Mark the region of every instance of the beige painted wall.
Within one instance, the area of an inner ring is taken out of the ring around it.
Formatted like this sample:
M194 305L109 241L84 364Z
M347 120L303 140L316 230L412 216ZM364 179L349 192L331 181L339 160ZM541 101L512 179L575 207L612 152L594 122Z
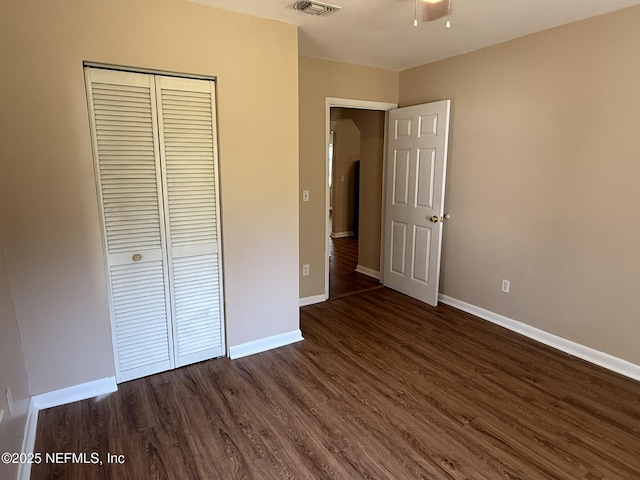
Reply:
M343 234L354 232L355 192L355 162L360 159L361 137L360 132L352 119L341 119L336 121L334 129L334 154L333 185L331 191L333 197L332 206L332 233Z
M0 23L4 40L0 46L4 72L12 72L2 76L2 115L0 119L0 217L4 223L7 262L32 395L113 375L114 369L103 258L82 66L82 60L213 76L217 76L224 270L228 346L232 346L298 329L298 67L296 27L175 0L111 0L107 2L76 0L4 0Z
M442 281L442 293L640 365L640 324L638 320L638 280L640 276L640 224L638 220L640 165L638 154L640 150L640 64L637 60L637 47L640 43L640 6L546 31L462 56L400 73L400 106L448 98L453 100L446 208L453 216L445 228ZM502 278L511 280L511 294L499 292Z
M325 204L326 186L325 172L326 164L326 142L325 109L327 97L395 103L398 98L398 84L399 74L395 72L304 57L299 57L299 95L300 189L310 189L310 202L302 202L300 194L300 264L310 264L310 274L307 278L300 276L300 298L325 294L325 249L326 245L325 232L327 209Z
M20 338L5 261L4 250L2 242L2 233L0 229L0 409L4 411L4 415L0 428L0 453L9 452L20 452L21 450L29 399L27 375L21 347ZM0 478L7 479L16 478L18 464L6 464L0 461ZM12 411L10 416L5 393L7 388L10 388L13 400Z
M351 109L350 115L361 132L361 168L360 191L360 206L359 210L360 226L358 244L358 264L374 271L380 271L381 218L382 206L382 180L384 149L385 113L381 111L361 110Z
M380 271L382 193L382 184L384 149L385 112L379 111L349 108L331 108L331 118L348 118L352 120L360 132L360 156L361 164L358 253L358 265L368 268L376 272Z

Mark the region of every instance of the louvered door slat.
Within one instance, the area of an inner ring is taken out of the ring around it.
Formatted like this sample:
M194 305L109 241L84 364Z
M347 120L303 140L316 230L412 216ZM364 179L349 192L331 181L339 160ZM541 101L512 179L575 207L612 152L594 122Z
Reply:
M152 186L157 185L154 140L152 86L150 81L148 86L125 86L121 89L129 95L121 97L118 93L118 85L109 83L110 72L93 72L92 90L97 91L93 98L93 116L95 124L97 153L100 170L100 182L103 187L102 201L105 212L110 212L113 201L124 202L135 209L137 205L136 197L128 198L124 192L115 192L108 187L116 185L146 183ZM138 217L125 218L119 217L114 221L123 233L133 241L122 243L114 238L110 215L105 215L107 244L108 253L122 252L139 242L147 248L161 248L160 222L152 231L139 231L137 222ZM139 159L141 168L133 175L109 164L120 155ZM115 143L107 138L115 134L113 126L102 124L107 118L111 124L117 124L117 131L126 130L134 124L138 130L132 131L126 142L122 140ZM112 81L119 80L114 75Z
M167 208L168 249L171 268L176 359L178 366L222 355L224 351L222 328L223 308L220 269L219 237L215 121L215 109L212 83L208 81L158 77L156 81L165 201Z
M174 289L177 338L179 358L189 356L203 350L208 351L221 348L220 337L220 320L219 316L220 308L220 297L215 280L218 274L217 255L199 256L199 262L185 265L183 259L174 259L173 266L173 275L176 282ZM194 288L193 281L206 275L212 280L209 288ZM194 338L201 341L196 346L193 342Z
M136 378L141 370L148 374L170 368L169 335L166 313L166 303L164 274L162 262L153 262L153 270L138 276L136 271L138 264L112 267L111 276L115 281L112 288L113 294L112 300L115 319L115 335L117 344L118 370L122 379ZM130 335L133 325L139 326L134 337ZM150 343L149 338L157 339ZM155 278L155 282L146 281Z
M155 95L153 76L88 68L85 71L103 224L109 276L113 339L115 349L117 380L121 382L171 368L173 364L173 332L170 328L169 289L167 281L168 269L164 257L166 250L162 209ZM135 254L142 256L139 261L132 260Z

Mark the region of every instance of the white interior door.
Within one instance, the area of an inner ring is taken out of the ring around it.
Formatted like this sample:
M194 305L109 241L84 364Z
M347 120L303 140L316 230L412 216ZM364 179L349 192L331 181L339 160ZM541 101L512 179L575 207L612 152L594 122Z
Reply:
M449 125L450 99L437 102L396 109L389 112L388 147L386 174L385 222L384 231L384 263L383 284L388 287L435 306L438 301L440 262L444 208L445 181Z
M169 369L174 365L173 332L170 326L169 290L163 205L160 200L162 191L156 118L155 85L152 75L85 68L99 197L102 213L111 307L112 333L118 381L126 381Z
M219 226L219 203L217 199L217 146L215 118L215 93L213 81L157 76L156 83L164 200L167 211L167 236L171 291L176 367L224 355L222 283Z
M213 81L85 68L97 180L103 224L117 380L121 382L196 362L224 355L223 297L218 190L215 85Z

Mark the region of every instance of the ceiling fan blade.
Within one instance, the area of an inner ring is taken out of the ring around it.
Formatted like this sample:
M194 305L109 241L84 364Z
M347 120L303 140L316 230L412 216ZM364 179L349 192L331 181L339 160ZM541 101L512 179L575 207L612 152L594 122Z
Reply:
M427 2L423 0L419 0L421 5L420 7L421 13L421 17L423 21L430 21L434 20L450 15L451 9L451 0L442 0L436 3Z

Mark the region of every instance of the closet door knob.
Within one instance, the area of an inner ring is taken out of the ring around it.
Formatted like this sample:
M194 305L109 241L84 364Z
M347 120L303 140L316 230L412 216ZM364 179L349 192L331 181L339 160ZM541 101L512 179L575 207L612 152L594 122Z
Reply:
M142 259L142 255L140 254L135 254L132 256L132 260L135 262L137 262L141 260Z

